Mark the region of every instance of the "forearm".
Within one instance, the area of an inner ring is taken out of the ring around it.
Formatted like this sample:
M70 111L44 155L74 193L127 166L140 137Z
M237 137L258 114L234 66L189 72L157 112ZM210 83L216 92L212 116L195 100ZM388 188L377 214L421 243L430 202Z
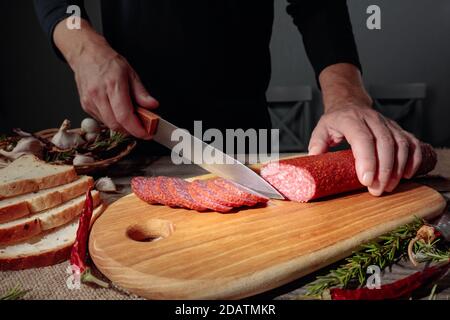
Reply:
M72 69L80 57L85 53L93 52L94 53L97 48L108 46L108 44L105 38L94 30L87 20L81 19L81 29L69 29L66 25L66 19L58 23L54 30L53 39L55 45L60 51Z
M333 65L341 63L347 63L352 64L358 68L361 68L357 49L353 34L351 22L346 2L346 0L287 0L288 4L287 12L292 16L294 22L301 33L306 52L317 76L326 68Z
M146 139L150 138L134 111L134 104L148 108L156 108L159 104L147 91L137 74L127 61L110 46L104 37L96 32L87 21L82 19L80 29L73 29L67 28L66 19L56 25L52 36L54 44L64 57L74 72L81 103L83 110L102 122L112 130L130 134L139 138Z
M344 108L349 105L356 106L363 108L370 108L372 105L372 100L365 89L359 69L354 66L354 65L346 63L340 63L329 66L322 71L319 76L319 80L322 90L325 113L336 108Z

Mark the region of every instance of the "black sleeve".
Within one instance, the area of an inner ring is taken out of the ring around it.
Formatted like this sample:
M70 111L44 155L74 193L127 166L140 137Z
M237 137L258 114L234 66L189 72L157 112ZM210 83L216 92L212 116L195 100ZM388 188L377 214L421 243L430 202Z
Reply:
M287 12L291 15L295 24L302 34L305 48L310 61L318 78L322 70L333 64L340 63L349 63L354 65L360 70L362 70L354 37L346 0L288 0Z
M89 20L88 16L85 9L83 0L34 0L34 4L38 19L53 48L55 52L59 57L63 59L62 55L56 47L53 41L53 35L54 29L58 23L71 15L72 14L67 13L67 10L70 5L78 5L81 10L81 15L83 19Z

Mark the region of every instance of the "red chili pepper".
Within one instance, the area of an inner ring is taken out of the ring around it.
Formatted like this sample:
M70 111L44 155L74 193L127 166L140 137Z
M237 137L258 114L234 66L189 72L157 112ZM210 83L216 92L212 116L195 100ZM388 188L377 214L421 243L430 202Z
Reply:
M108 287L108 284L100 280L94 276L92 274L89 267L87 265L87 249L88 239L91 221L94 209L92 196L91 194L91 190L88 190L86 194L86 198L83 211L80 217L78 230L77 231L76 239L71 252L70 263L74 271L81 276L81 280L84 282L91 282L103 287Z
M405 278L389 284L384 285L379 289L360 288L360 289L351 290L335 288L330 290L332 300L388 300L404 298L410 296L414 291L422 286L440 278L450 267L450 261L443 265L430 267L421 272L417 272Z

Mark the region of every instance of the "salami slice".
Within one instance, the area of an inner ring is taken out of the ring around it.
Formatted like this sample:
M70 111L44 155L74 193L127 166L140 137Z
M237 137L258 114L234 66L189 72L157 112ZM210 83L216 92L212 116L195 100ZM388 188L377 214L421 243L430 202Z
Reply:
M258 202L254 200L244 196L238 192L234 192L233 190L229 190L222 187L217 184L215 180L218 179L211 179L207 181L207 186L210 191L211 196L213 200L223 205L233 207L251 206L255 206Z
M261 195L259 195L250 191L243 187L242 187L235 183L225 179L219 178L214 180L217 186L226 190L229 192L234 194L250 202L254 202L254 204L252 205L259 203L265 203L269 201L269 199Z
M167 183L167 187L169 191L179 206L182 207L202 212L209 209L195 202L189 193L188 188L190 183L182 179L178 178L170 178Z
M131 181L131 186L132 190L137 197L142 200L148 203L153 204L159 203L154 195L155 183L157 178L155 177L134 177Z
M355 166L355 160L351 150L327 153L322 155L301 157L283 160L265 165L261 170L261 176L265 179L288 199L293 201L304 202L323 197L364 188L360 183L357 176ZM423 162L417 173L424 174L432 170L436 164L436 154L430 145L423 144L422 148Z
M210 193L208 189L207 182L203 180L196 180L189 185L188 189L190 194L194 201L203 206L214 211L225 213L230 211L234 208L227 206L225 206L216 202L211 198Z
M176 207L180 206L177 200L169 190L168 184L171 178L162 176L157 178L157 180L155 184L155 196L159 203L172 207Z

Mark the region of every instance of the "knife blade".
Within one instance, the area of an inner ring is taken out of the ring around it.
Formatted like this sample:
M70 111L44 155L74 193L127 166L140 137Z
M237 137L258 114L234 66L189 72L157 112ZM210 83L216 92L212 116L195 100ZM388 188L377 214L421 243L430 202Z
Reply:
M198 165L210 172L225 179L231 180L246 188L272 199L285 199L282 195L265 180L256 173L241 162L218 149L206 143L184 130L183 138L189 138L193 152L182 153L182 156L189 161ZM180 130L179 128L155 114L143 108L137 108L137 112L148 134L152 136L152 139L168 148L173 152L174 147L178 145L179 141L172 141L172 135L176 130ZM215 159L219 158L223 160L222 163L214 163L212 158L209 157L213 154ZM197 161L200 157L198 152L202 152L201 157L202 161ZM203 151L208 148L208 153Z

